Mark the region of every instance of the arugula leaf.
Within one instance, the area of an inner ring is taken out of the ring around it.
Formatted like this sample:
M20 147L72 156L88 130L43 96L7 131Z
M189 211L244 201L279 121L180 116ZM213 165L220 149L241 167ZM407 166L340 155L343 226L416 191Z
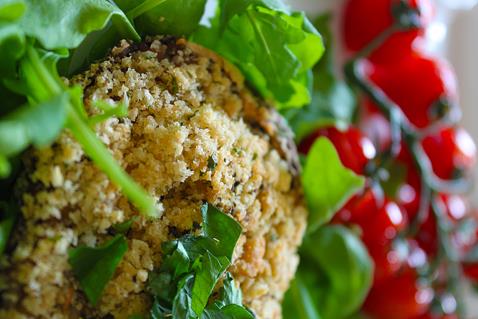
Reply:
M366 297L371 286L373 278L373 263L363 243L349 230L342 226L329 226L319 229L306 239L301 249L301 264L299 268L299 275L308 278L302 281L302 289L306 289L312 294L317 302L316 306L322 318L344 318L352 314L359 309ZM285 304L291 305L291 302Z
M0 155L5 158L10 156L14 156L31 144L40 147L47 145L54 140L63 127L66 119L66 113L64 105L68 99L67 93L62 93L47 101L34 105L26 105L5 116L0 119L0 144L2 147L0 150ZM0 177L6 177L10 172L7 166L5 167L3 176L0 169Z
M332 35L330 29L330 13L319 17L314 24L321 33L323 37L326 49L324 56L313 69L314 78L312 100L310 104L300 109L288 109L281 112L287 120L294 131L296 136L296 140L299 141L311 133L315 129L328 125L345 126L351 123L356 109L356 98L352 90L343 80L339 79L334 71L334 55Z
M227 0L220 0L219 5L222 10L217 10L218 14L211 22L211 27L202 26L192 35L191 40L212 49L223 56L232 63L236 64L256 90L264 97L276 100L279 108L299 107L310 102L308 70L320 59L324 50L321 37L309 22L303 13L289 13L281 1L242 0L238 2Z
M44 48L48 49L69 48L75 48L82 42L87 35L93 31L103 29L107 25L109 21L115 26L119 34L125 38L136 40L140 40L139 36L123 12L115 5L111 2L102 0L44 0L40 1L34 0L25 0L27 5L27 9L20 23L22 28L27 35L38 40Z
M163 249L165 256L160 269L151 273L149 278L148 289L153 296L154 302L150 313L153 318L213 318L240 318L249 319L255 317L242 306L242 296L240 290L236 287L230 274L226 273L224 284L219 293L219 298L206 308L215 287L224 275L226 270L230 266L233 251L242 231L241 227L236 221L213 206L205 204L201 208L203 219L203 231L201 236L186 235L181 238L164 244Z
M134 19L137 29L143 34L155 35L160 34L164 34L182 36L190 34L199 27L199 22L204 13L206 0L149 0L144 2L139 6L128 11L128 16ZM127 1L122 0L123 3Z
M349 169L345 168L341 162L336 150L331 142L326 138L323 137L316 140L307 156L302 176L302 180L306 199L308 204L310 213L309 218L309 230L313 231L319 226L329 221L339 208L349 199L364 186L364 178L357 175Z
M73 248L69 250L69 262L72 268L73 273L79 282L80 286L85 293L92 306L97 304L106 285L111 280L118 265L122 259L128 248L127 242L124 236L118 235L98 248L84 247Z

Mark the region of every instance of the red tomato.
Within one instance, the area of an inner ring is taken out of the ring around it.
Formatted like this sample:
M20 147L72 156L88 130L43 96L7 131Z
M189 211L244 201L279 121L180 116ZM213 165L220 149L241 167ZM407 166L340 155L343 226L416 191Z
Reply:
M343 165L357 173L363 175L366 166L369 161L375 157L376 153L375 147L370 140L366 137L356 128L350 127L345 131L341 131L334 127L327 127L318 130L302 141L299 146L299 151L306 155L317 138L322 137L328 137L336 148Z
M362 233L362 238L365 244L378 244L383 245L390 244L391 241L396 238L397 234L407 226L407 220L403 209L396 203L388 199L381 198L375 194L376 193L368 188L363 194L357 195L350 200L337 214L334 218L334 222L345 224L354 224L360 226Z
M372 288L364 304L364 311L373 318L380 319L410 319L425 314L433 298L433 291L429 285L417 281L418 277L416 271L411 268L407 267L395 275L379 283Z
M398 271L402 266L407 255L399 245L393 245L393 241L399 232L406 228L407 222L404 212L400 206L390 200L378 197L372 189L367 189L364 193L356 196L349 201L337 214L332 222L349 225L356 225L360 227L362 231L362 239L375 263L374 282L378 282L390 276Z
M478 263L464 263L463 265L463 269L465 276L473 282L476 283L478 282Z
M343 20L343 30L345 46L350 51L355 52L362 49L395 23L395 19L392 13L395 7L399 4L399 0L349 0L345 6ZM374 52L370 58L373 62L395 61L409 54L412 49L412 45L419 35L423 34L424 27L430 22L433 9L430 0L410 0L409 3L410 8L419 10L421 19L422 28L412 29L395 33L388 38L383 45Z
M366 70L372 82L382 89L387 96L401 108L405 115L412 124L419 128L424 128L435 122L452 111L457 99L456 79L451 67L444 61L430 58L416 52L403 59L387 66L369 65ZM444 101L447 105L446 107L441 103L437 102Z
M476 146L469 133L462 128L444 127L437 132L427 136L423 139L422 144L424 149L431 161L433 170L437 176L443 179L452 179L456 177L466 176L476 163Z

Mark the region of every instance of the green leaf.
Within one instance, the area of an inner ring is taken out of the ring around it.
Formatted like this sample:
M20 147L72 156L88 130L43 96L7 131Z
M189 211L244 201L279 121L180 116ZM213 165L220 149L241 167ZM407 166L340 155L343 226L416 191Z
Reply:
M219 309L231 304L242 305L242 293L240 289L236 286L231 274L228 271L224 280L223 281L223 286L220 291L219 299L215 301L215 306Z
M44 48L48 49L71 48L76 48L84 39L91 32L105 28L110 21L115 27L117 31L122 37L135 40L140 40L139 36L123 12L115 5L108 1L102 0L71 0L67 1L61 0L26 0L27 10L20 23L22 28L28 36L32 37L38 40Z
M132 225L137 219L136 215L135 217L132 218L124 222L113 225L112 227L116 234L126 234L130 229Z
M274 99L278 104L278 108L299 107L310 102L308 70L321 58L324 50L320 34L312 27L303 13L288 13L281 1L242 1L220 0L219 5L222 10L218 10L218 14L211 22L211 28L203 26L192 36L192 40L201 44L217 52L239 67L251 85L264 97Z
M183 36L188 35L198 28L200 20L203 15L205 8L206 0L174 0L154 1L148 0L144 2L154 2L158 4L145 12L138 16L138 13L133 13L135 23L138 29L143 34L155 35L159 34ZM130 16L130 10L127 15ZM119 2L125 2L124 0Z
M84 247L73 248L69 250L69 262L72 268L73 273L79 283L81 288L85 293L92 306L97 304L106 285L111 280L118 265L122 259L128 248L127 242L124 236L118 235L98 248Z
M293 109L282 111L295 133L298 142L316 129L328 125L345 126L351 123L356 109L356 98L350 87L342 80L338 78L334 69L334 54L332 36L330 29L331 15L327 14L319 17L314 24L321 33L323 37L326 49L325 54L313 70L314 78L312 100L310 104L301 109Z
M25 1L21 0L2 0L2 3L0 3L0 21L15 21L19 19L24 13L26 9Z
M7 156L13 156L24 150L28 145L32 144L37 147L42 147L47 145L53 141L62 129L66 119L66 111L64 107L68 98L68 93L63 93L51 99L37 105L26 105L20 108L4 117L0 118L0 146L1 144L0 154Z
M332 217L341 206L364 186L364 178L356 175L354 172L344 167L332 143L326 138L323 137L316 140L307 156L302 176L302 181L306 198L309 208L310 213L309 218L309 229L313 231L314 229L330 220Z
M160 269L151 273L148 282L148 291L153 295L154 301L150 314L154 318L214 318L254 318L249 311L242 306L242 296L240 290L236 287L230 274L226 274L224 285L220 290L219 297L214 301L210 300L214 289L231 263L232 254L242 230L239 224L232 218L211 205L205 204L200 207L203 218L203 230L201 236L186 235L179 239L163 244L163 262Z
M201 314L206 306L210 296L216 284L222 276L227 268L230 264L231 260L224 256L217 257L213 255L208 251L201 257L201 262L198 266L195 275L194 283L192 291L192 303L191 307L196 314Z
M321 319L318 309L317 301L314 301L309 290L315 288L306 284L301 276L301 272L297 272L295 277L293 281L291 282L289 290L286 292L282 306L284 318L311 319ZM315 289L319 289L316 286Z
M231 304L219 310L206 310L201 317L201 319L253 319L256 317L252 313L245 308L239 305Z
M318 299L318 309L321 317L329 319L338 319L347 317L357 311L361 306L371 286L373 278L373 263L363 243L349 230L342 226L328 226L320 229L306 238L301 249L302 264L299 269L299 274L303 276L323 276L326 280L318 279L322 284L318 286L308 285L309 291L320 290L321 294ZM308 279L304 282L306 286L315 280Z
M213 252L219 256L224 256L231 260L235 246L242 232L242 228L239 223L215 207L206 203L201 207L201 211L203 219L203 232L205 236L213 240L216 244Z

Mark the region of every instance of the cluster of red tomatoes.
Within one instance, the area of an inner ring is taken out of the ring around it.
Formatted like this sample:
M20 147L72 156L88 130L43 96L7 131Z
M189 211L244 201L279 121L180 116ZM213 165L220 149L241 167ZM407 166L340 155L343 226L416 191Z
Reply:
M449 181L469 176L476 159L476 149L472 139L464 129L445 120L457 103L456 81L452 70L444 61L427 56L419 46L434 10L430 0L348 0L344 8L343 27L343 38L346 47L352 54L361 50L381 35L385 39L367 58L367 77L398 106L416 131L422 147L431 162L433 173L440 179ZM393 167L402 169L402 177L392 193L386 191L371 176L364 191L350 200L335 217L333 222L357 228L375 264L374 282L363 309L371 318L394 319L456 318L456 300L447 290L445 271L439 266L433 275L422 276L437 257L440 251L436 217L431 208L415 235L405 235L407 229L417 216L420 206L422 179L406 142L402 142L400 153L388 167L393 176ZM302 153L306 154L317 137L328 137L335 146L344 165L358 174L367 176L371 165L381 152L386 152L391 144L391 126L388 120L371 100L363 95L357 124L343 131L333 127L322 128L303 140L299 148ZM476 219L464 196L440 192L435 199L447 214L441 217L451 226L451 242L462 259L476 242L476 234L474 230L465 234L459 229L465 222ZM464 263L465 273L478 282L478 264ZM396 28L397 20L402 19L404 11L416 26L407 28Z

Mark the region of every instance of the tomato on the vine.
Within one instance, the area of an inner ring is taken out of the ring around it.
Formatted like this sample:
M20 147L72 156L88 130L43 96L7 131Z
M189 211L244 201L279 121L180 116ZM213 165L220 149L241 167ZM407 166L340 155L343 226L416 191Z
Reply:
M392 64L384 66L375 64L368 67L366 72L372 82L382 89L387 96L401 108L405 115L412 124L419 128L424 128L448 115L454 110L457 94L456 83L456 79L451 67L444 61L428 57L415 51L406 57Z
M342 30L343 28L344 41L346 48L353 52L357 52L365 47L384 32L389 29L395 24L397 19L394 15L398 8L405 3L398 0L349 0L345 5ZM391 34L381 46L372 53L370 57L371 61L378 63L388 61L396 61L409 54L412 49L412 44L418 37L424 33L424 29L431 20L433 9L430 0L408 0L406 4L411 14L419 14L421 26L402 30Z
M374 282L378 282L388 277L398 271L402 266L406 256L400 246L394 246L393 241L397 236L407 225L407 220L404 211L398 204L385 198L381 198L371 189L367 189L364 193L355 196L337 213L332 222L348 225L355 225L360 227L362 239L375 263Z
M360 227L362 231L362 238L365 244L380 244L384 245L390 243L397 235L401 231L407 226L407 219L403 210L398 204L386 198L382 198L376 195L372 189L367 189L364 194L356 195L338 212L334 218L334 222L345 224L354 224Z
M443 179L451 179L466 176L476 163L476 146L472 138L467 131L459 127L443 127L437 132L429 135L424 138L422 142L423 147L431 162L434 173L439 177Z
M298 147L300 152L306 155L317 138L326 137L333 143L344 166L354 171L355 173L363 175L367 164L370 160L374 158L376 154L376 150L372 142L365 136L357 128L351 127L344 131L341 131L332 126L319 129L303 140Z
M418 280L418 276L416 270L410 267L406 267L397 274L379 283L372 288L365 302L364 307L365 313L373 318L380 319L386 318L389 319L408 319L420 316L426 313L433 298L433 291L428 284Z

